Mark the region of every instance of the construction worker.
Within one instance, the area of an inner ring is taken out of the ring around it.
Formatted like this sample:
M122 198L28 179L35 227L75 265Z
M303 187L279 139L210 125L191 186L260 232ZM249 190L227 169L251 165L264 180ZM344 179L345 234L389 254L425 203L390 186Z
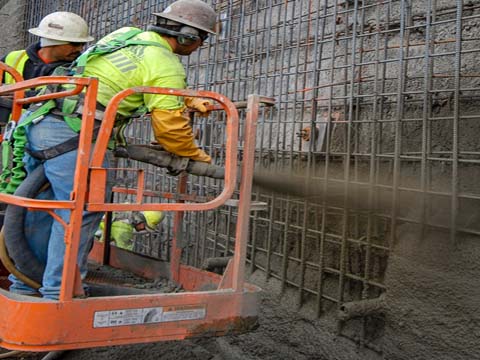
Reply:
M130 27L122 28L108 35L99 41L99 49L93 48L85 52L77 61L82 71L81 76L98 78L99 82L97 114L101 112L113 96L124 89L139 86L151 86L186 89L186 76L185 71L177 55L189 55L201 46L208 36L216 33L216 13L210 6L200 0L177 0L160 13L155 13L156 23L148 27L146 31ZM168 95L140 94L133 94L123 101L118 110L118 115L124 118L130 116L141 107L145 107L151 114L152 129L156 140L169 152L198 161L211 162L211 157L196 145L189 118L183 113L187 106L202 112L207 112L206 100L195 98L185 98ZM54 157L44 156L53 148L79 135L70 123L65 122L64 112L53 112L44 116L41 121L33 123L27 126L28 152L25 157L25 167L29 173L42 162L53 191L55 200L69 200L73 185L77 154L77 149L70 150ZM46 251L46 266L43 276L42 286L39 290L44 298L58 299L60 290L65 248L63 226L54 220L48 242L33 237L28 240L33 252L39 254ZM84 212L78 258L78 263L82 277L86 276L86 262L88 251L103 214L98 212ZM64 221L69 222L69 210L55 211ZM113 40L116 40L116 47L110 51L104 51ZM11 286L11 291L16 291L21 284L17 281ZM38 249L48 245L48 250ZM77 114L75 108L71 114ZM104 166L109 166L106 159Z
M141 212L133 212L115 213L112 220L111 227L110 240L118 247L127 250L132 251L134 246L134 231L139 232L143 232L147 231L152 232L158 230L158 225L162 222L165 217L165 213L161 211L143 211ZM104 219L100 223L99 230L94 234L103 241L104 229Z
M0 60L15 69L27 80L38 77L51 75L58 66L69 64L80 55L86 43L94 40L88 33L88 26L84 19L78 15L70 12L55 12L46 16L42 19L37 27L28 30L31 34L39 36L40 40L23 50L12 51ZM8 121L11 105L7 98L0 102L0 106L4 105L0 111L0 123L4 124ZM8 74L4 74L3 84L11 84L15 80Z
M94 39L89 33L88 25L84 19L78 15L70 12L54 12L44 17L36 28L32 28L28 30L31 34L39 36L40 40L24 49L10 52L0 60L1 61L17 70L22 76L26 80L42 76L50 76L58 66L63 66L69 64L80 55L86 43ZM11 97L3 96L0 99L0 125L4 125L9 121L12 105L12 101ZM5 73L1 83L7 84L11 84L15 82L13 78L7 73ZM0 203L0 228L3 224L5 205ZM29 90L26 95L31 96L35 94L35 90Z

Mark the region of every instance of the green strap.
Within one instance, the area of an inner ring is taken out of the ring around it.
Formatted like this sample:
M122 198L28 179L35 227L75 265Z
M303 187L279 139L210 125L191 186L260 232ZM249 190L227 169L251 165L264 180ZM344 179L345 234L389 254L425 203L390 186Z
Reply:
M0 176L0 192L9 194L13 194L26 176L23 159L25 152L25 147L27 142L26 127L36 121L39 121L53 109L56 105L54 100L50 100L41 106L24 118L21 123L17 125L13 132L12 137L14 139L7 139L2 142L2 173Z
M77 58L72 67L73 71L73 76L82 76L87 62L94 57L100 55L108 54L123 48L136 45L151 46L166 48L164 45L156 42L143 40L132 40L133 37L143 32L141 29L132 29L122 34L115 38L110 40L105 44L97 44L91 47L85 52ZM81 120L76 116L67 116L73 114L80 98L76 97L71 97L69 98L65 98L62 109L62 114L68 114L63 116L66 122L72 130L78 133L81 127Z
M2 172L0 176L0 191L1 193L5 193L6 188L8 184L8 179L10 178L11 174L10 165L11 147L8 141L3 141L2 144Z
M104 54L113 52L117 50L126 46L126 41L132 38L143 31L139 29L133 29L109 41L105 44L96 44L91 47L76 59L73 65L75 69L75 76L82 75L85 69L87 62L93 57Z
M79 95L74 97L67 97L63 99L62 113L71 115L72 116L65 115L63 116L64 120L71 129L77 133L79 133L81 128L81 119L77 116L72 115L74 112L79 102Z

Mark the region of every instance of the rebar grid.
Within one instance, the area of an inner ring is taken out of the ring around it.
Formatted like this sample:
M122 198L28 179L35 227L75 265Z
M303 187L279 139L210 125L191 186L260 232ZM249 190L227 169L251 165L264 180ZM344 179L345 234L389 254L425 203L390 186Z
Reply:
M252 212L249 263L251 271L263 270L268 278L277 278L283 286L298 289L298 305L314 300L319 314L344 302L378 297L385 289L384 278L389 252L394 244L398 226L405 223L418 224L426 235L433 229L448 231L453 245L462 233L480 235L477 207L480 196L480 186L476 180L480 169L478 137L480 112L477 107L480 74L476 59L480 52L480 5L468 1L426 0L351 1L347 0L210 1L217 11L223 26L221 32L207 41L198 52L185 59L191 88L217 91L236 101L243 101L251 92L276 97L275 111L262 110L257 137L257 168L296 175L300 184L315 181L326 190L332 182L343 186L342 203L331 204L320 198L304 198L256 189L256 200L268 202L268 212ZM185 262L199 266L206 257L227 256L232 254L236 208L225 207L216 212L185 214L186 241ZM149 23L151 10L160 10L173 1L83 1L65 0L63 9L84 14L97 38L126 24L141 26ZM217 113L204 122L196 121L200 144L213 156L215 163L222 164L223 118ZM27 6L27 25L34 26L45 13L58 9L60 2L38 1ZM215 194L222 185L221 181L190 177L189 190L205 196ZM145 167L152 184L167 191L175 189L175 181L161 170ZM148 125L139 121L134 127L135 139L142 142L150 138ZM361 196L363 209L351 208L348 198ZM148 245L145 249L157 255L166 251L159 251Z

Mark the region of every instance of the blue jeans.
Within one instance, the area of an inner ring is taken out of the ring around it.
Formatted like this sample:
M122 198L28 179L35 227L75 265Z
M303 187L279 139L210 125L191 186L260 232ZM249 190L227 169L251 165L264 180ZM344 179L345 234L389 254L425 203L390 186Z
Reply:
M34 254L46 264L40 292L44 298L55 299L59 298L64 260L65 248L64 238L65 232L63 226L46 213L38 212L28 212L25 224L27 230L32 228L28 225L34 223L34 228L39 231L27 231L27 241ZM46 176L51 185L51 192L42 193L42 197L50 197L55 200L70 200L70 194L73 189L74 176L78 151L74 150L43 162ZM30 150L35 151L48 149L77 135L62 119L48 115L37 124L28 126L27 130L28 146ZM77 262L83 280L87 272L87 259L92 243L95 231L97 230L103 214L102 212L90 212L84 211ZM11 286L9 291L26 294L36 292L24 284L13 276L10 276ZM26 154L23 161L28 174L42 162ZM64 209L54 212L68 224L70 220L70 211ZM106 156L103 166L108 168L108 160ZM107 197L110 191L107 187Z

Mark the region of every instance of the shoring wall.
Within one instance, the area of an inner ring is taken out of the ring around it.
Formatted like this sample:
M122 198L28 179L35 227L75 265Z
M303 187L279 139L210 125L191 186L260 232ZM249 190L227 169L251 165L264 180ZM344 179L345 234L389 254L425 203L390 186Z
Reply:
M21 48L24 42L25 15L25 1L23 0L16 1L12 0L0 0L0 21L2 25L0 51L1 56L11 51Z
M277 279L283 291L296 291L298 305L314 307L317 317L333 313L343 305L362 306L361 300L376 299L385 292L387 307L383 316L375 312L353 319L336 319L339 333L392 358L473 359L480 351L475 325L479 323L478 307L479 233L479 157L480 111L478 107L480 76L478 72L480 4L476 1L424 0L249 0L209 1L219 13L223 27L221 33L208 41L187 60L189 87L217 91L236 101L244 101L251 92L276 98L275 108L262 110L257 137L257 169L268 169L297 176L300 186L311 181L321 188L326 181L342 187L335 205L316 197L303 198L256 188L254 199L268 203L268 211L252 212L248 260L250 272L264 272L267 279ZM124 25L143 26L151 21L150 12L161 10L173 1L107 0L39 0L26 3L26 28L35 26L45 14L61 9L84 15L97 39ZM186 262L199 266L205 257L226 256L232 253L236 208L226 207L203 214L186 214ZM221 165L223 132L222 115L213 115L206 121L197 123L201 144ZM135 250L163 258L171 230L168 220L158 236L138 239ZM200 195L212 195L221 189L221 181L190 177L189 189ZM175 181L161 170L145 167L155 189L175 189ZM150 136L149 122L136 122L130 134L141 142ZM354 207L350 202L352 195L361 198ZM34 40L26 34L25 42Z

